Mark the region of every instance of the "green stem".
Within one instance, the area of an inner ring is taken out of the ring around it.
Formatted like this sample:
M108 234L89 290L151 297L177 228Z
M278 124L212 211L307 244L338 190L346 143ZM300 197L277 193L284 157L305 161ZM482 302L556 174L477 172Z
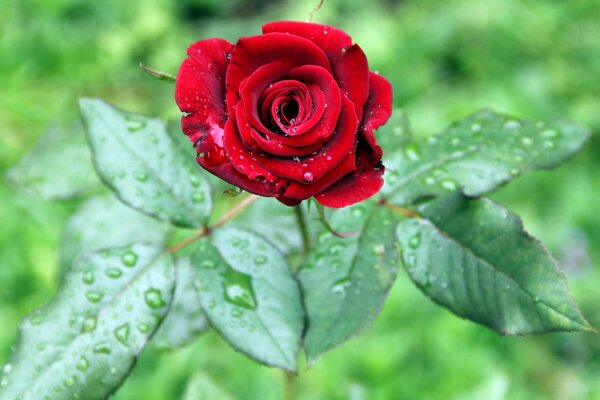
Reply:
M300 206L295 206L294 208L297 221L300 231L302 239L304 253L307 254L310 248L310 242L309 235L305 218L304 214Z
M283 399L286 400L294 400L295 396L294 389L295 378L294 374L284 371L284 388Z

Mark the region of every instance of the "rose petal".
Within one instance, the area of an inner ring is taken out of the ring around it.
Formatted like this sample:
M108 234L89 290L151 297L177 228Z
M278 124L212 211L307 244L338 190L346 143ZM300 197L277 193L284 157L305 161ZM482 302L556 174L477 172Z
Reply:
M360 149L360 142L357 158L357 169L340 179L331 186L313 197L320 203L325 206L335 208L339 208L351 205L365 200L377 193L381 188L383 184L383 178L384 168L371 152Z
M225 84L224 79L229 61L228 54L233 50L233 45L225 40L219 39L207 39L192 44L187 51L188 57L182 64L177 76L175 91L175 99L181 111L190 114L182 118L182 129L194 144L206 134L215 135L221 134L227 115L225 104ZM221 138L215 138L216 143L222 142Z
M352 43L351 37L339 29L325 25L293 21L270 22L262 27L263 33L267 34L277 32L283 32L309 39L325 52L331 63L335 78L342 90L354 104L358 118L362 119L362 110L368 95L368 64L365 54L359 46Z
M237 93L242 81L263 65L275 62L289 63L295 66L308 64L320 66L331 72L329 60L323 51L309 40L297 36L280 33L271 33L243 38L239 39L232 52L229 66L227 70L226 79L227 101L229 109L233 115L232 108L236 106L239 99Z
M369 145L375 153L375 158L381 159L382 155L382 151L376 142L373 131L379 127L385 124L391 115L392 111L392 88L389 82L385 78L375 73L369 72L370 84L369 96L365 105L363 120L361 124L361 136Z
M357 138L358 123L357 123L352 103L348 99L342 98L342 110L338 124L332 137L318 152L317 154L295 160L289 159L280 159L272 157L259 155L256 156L257 161L276 176L295 180L299 182L308 182L317 181L337 165L347 158L353 159Z

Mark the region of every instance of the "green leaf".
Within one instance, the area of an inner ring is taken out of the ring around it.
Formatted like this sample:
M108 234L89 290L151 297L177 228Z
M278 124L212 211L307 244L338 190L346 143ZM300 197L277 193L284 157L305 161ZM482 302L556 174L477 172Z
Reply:
M205 373L195 373L188 383L183 399L184 400L233 400L232 395L219 386Z
M2 385L1 399L37 400L46 398L65 399L79 398L89 400L108 398L120 385L133 367L138 356L163 319L171 301L174 284L174 266L170 255L160 255L159 250L140 245L91 253L77 260L65 278L56 296L45 306L26 317L21 324L19 335L14 351L0 378Z
M401 205L407 205L426 197L437 196L462 188L466 195L477 196L491 191L527 171L554 167L567 159L580 149L591 134L587 128L567 120L555 120L550 122L522 120L484 110L451 125L443 134L412 142L402 147L402 151L385 153L386 184L382 192L391 202Z
M403 260L410 277L422 291L436 302L448 308L459 316L470 319L505 334L512 335L540 333L551 331L587 331L591 329L573 302L566 282L556 262L542 244L524 231L521 220L505 208L487 199L469 199L458 193L452 193L421 207L422 218L406 219L398 225L397 234L403 250Z
M196 276L190 257L176 259L176 268L177 274L175 291L173 301L167 316L152 340L152 345L160 349L175 350L185 346L190 343L210 328L208 322L201 309L198 297L198 293L193 283Z
M212 326L237 350L266 365L280 367L293 372L296 368L296 356L299 350L304 316L299 288L284 258L274 246L254 233L236 228L224 228L214 232L212 242L205 238L196 252L192 255L193 264L197 272L200 303Z
M69 220L63 233L60 251L60 263L62 274L68 269L76 257L81 254L105 248L117 247L131 242L142 243L162 248L169 230L169 225L157 221L124 205L112 195L106 195L92 198L83 204Z
M18 187L48 200L65 200L80 196L97 187L101 186L92 165L90 154L81 125L77 124L66 129L56 126L51 127L22 158L18 164L7 172L7 179Z
M182 153L180 146L167 131L165 123L157 119L149 118L142 115L120 110L99 99L80 99L80 106L93 156L94 164L99 175L105 183L126 204L156 218L184 227L201 227L209 216L211 205L209 187L205 179L201 176L200 167L196 164L193 152Z
M395 225L391 213L388 209L368 203L364 203L337 211L332 215L331 224L337 232L357 232L354 236L343 238L337 237L325 230L318 236L318 243L313 248L299 274L308 321L308 329L303 340L309 363L313 362L322 354L369 327L378 314L393 283L397 272L398 256L395 244Z
M263 198L253 202L235 219L234 226L251 226L255 231L259 232L278 248L282 253L287 254L302 247L302 240L299 234L290 234L290 230L296 225L296 218L292 208L270 198Z
M377 144L382 148L384 156L388 154L392 154L396 152L411 141L412 132L410 124L407 116L401 109L395 108L386 124L378 128L375 135L376 136Z

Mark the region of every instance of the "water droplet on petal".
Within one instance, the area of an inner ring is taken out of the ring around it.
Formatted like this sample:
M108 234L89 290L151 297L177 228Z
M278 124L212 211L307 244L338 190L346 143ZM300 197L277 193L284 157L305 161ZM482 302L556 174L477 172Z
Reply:
M303 176L304 181L308 183L313 181L314 180L314 176L312 172L305 172Z

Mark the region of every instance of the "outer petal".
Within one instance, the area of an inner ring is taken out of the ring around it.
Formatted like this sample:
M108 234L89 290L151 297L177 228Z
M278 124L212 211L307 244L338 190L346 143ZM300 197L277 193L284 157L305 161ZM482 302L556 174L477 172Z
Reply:
M262 27L263 33L283 32L309 39L325 52L331 63L334 75L341 89L354 104L359 121L362 117L362 110L368 94L368 64L365 54L359 46L352 43L351 37L339 29L325 25L293 21L279 21L266 24Z
M194 144L209 132L215 132L209 134L220 135L227 117L225 102L225 86L224 79L229 61L228 56L233 48L232 44L222 39L207 39L192 44L187 51L188 57L182 64L178 73L175 90L175 99L181 111L190 114L182 118L182 127L184 132ZM223 143L220 138L215 137L215 143Z
M376 143L373 131L380 126L385 124L391 115L392 111L392 88L389 82L385 78L375 73L369 72L370 88L369 95L365 106L363 120L361 124L361 136L369 145L373 150L376 159L381 159L382 155L382 150Z
M383 184L383 177L384 167L373 158L373 154L360 149L357 158L357 170L348 174L324 191L314 196L317 201L326 207L339 208L351 205L365 200L377 193L381 188Z

